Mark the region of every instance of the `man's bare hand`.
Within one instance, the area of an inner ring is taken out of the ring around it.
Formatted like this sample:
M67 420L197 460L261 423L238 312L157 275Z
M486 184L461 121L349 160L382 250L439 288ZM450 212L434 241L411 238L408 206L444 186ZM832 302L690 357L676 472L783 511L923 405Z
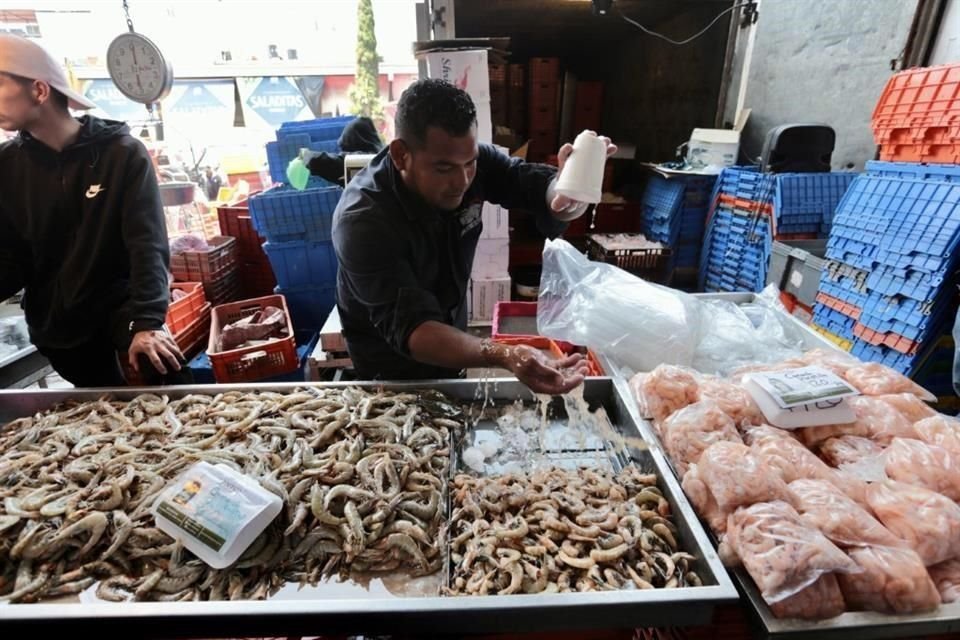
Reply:
M128 357L130 365L135 371L139 372L138 357L141 353L146 356L160 374L164 375L168 373L167 364L174 371L179 371L181 367L182 353L171 335L165 331L156 330L154 331L143 331L136 333L128 350Z
M509 346L489 343L488 350L495 364L509 370L524 384L536 393L552 395L563 395L580 385L589 371L589 365L581 354L574 354L561 359L551 358L538 349L525 345Z

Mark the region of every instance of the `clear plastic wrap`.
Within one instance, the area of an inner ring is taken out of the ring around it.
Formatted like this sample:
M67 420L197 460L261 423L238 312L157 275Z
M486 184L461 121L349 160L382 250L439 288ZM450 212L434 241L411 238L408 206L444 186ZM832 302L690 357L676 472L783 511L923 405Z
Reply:
M951 603L960 600L960 560L954 559L929 567L928 572L936 587L943 603Z
M716 402L722 411L731 417L738 427L763 424L764 420L761 411L748 391L739 385L716 378L706 377L699 382L699 396L701 400L708 399Z
M812 584L799 591L793 595L770 605L771 611L776 618L792 618L808 620L824 620L840 616L845 610L845 603L836 576L831 573L823 575Z
M795 499L779 475L743 444L732 442L719 442L710 446L700 457L699 463L690 467L681 485L694 507L716 533L724 533L727 523L727 516L739 507L761 502L779 500L792 503Z
M960 420L943 415L938 414L934 416L914 423L914 429L919 439L929 444L936 445L948 450L955 455L960 455Z
M872 511L888 530L903 541L918 554L927 567L960 556L960 506L944 496L924 488L889 480L884 482L868 485L865 497Z
M706 299L701 301L703 318L709 318L709 322L704 322L700 341L695 351L693 365L697 371L710 374L726 375L744 366L759 363L773 363L798 356L802 351L803 337L792 323L783 321L784 315L777 312L772 305L762 302L764 294L760 294L761 302L738 305L726 300Z
M821 531L825 536L838 545L847 546L869 545L898 546L903 544L871 514L848 496L837 486L827 481L811 479L799 479L790 483L789 487L796 498L796 505L804 520Z
M936 400L935 396L900 373L881 364L870 362L847 369L844 375L847 381L856 387L861 393L871 396L904 393L910 393L925 401L932 402Z
M875 546L851 548L847 553L862 571L838 576L840 586L848 606L855 609L887 613L905 614L926 612L938 609L941 599L936 587L918 555L910 549Z
M711 401L701 401L685 407L675 412L662 423L660 429L665 448L678 474L682 478L685 474L689 465L698 463L703 453L715 443L725 441L742 445L742 439L731 418L719 408L717 404Z
M883 446L866 437L851 435L843 435L830 438L820 444L818 450L821 457L831 466L835 468L842 468L847 465L857 464L865 459L876 458L885 450Z
M896 437L884 453L885 470L889 478L903 483L922 487L941 494L955 501L960 500L960 460L944 448L917 440Z
M792 506L782 501L757 503L737 510L729 516L726 534L721 546L725 548L722 555L729 559L738 558L756 583L767 604L773 604L794 595L827 573L858 571L856 564L818 530L806 523Z
M565 240L547 240L543 254L543 266L538 304L538 330L540 335L590 347L598 351L615 354L618 361L636 371L649 371L664 363L689 366L692 362L700 331L700 303L688 294L649 283L609 264L592 262Z
M911 393L900 393L877 396L877 399L886 403L903 415L909 422L914 423L938 415L936 411L917 396Z
M638 411L641 417L648 419L652 418L643 388L644 383L648 374L643 371L632 376L629 380L628 385L630 389L637 406Z
M915 438L916 434L911 422L889 403L881 398L865 396L846 398L856 417L855 423L803 428L801 437L806 445L812 448L830 438L846 435L867 437L882 445L888 445L895 437L908 438Z
M676 411L696 402L699 398L699 377L696 372L689 369L672 365L660 365L644 376L637 386L648 416L656 423L660 423Z

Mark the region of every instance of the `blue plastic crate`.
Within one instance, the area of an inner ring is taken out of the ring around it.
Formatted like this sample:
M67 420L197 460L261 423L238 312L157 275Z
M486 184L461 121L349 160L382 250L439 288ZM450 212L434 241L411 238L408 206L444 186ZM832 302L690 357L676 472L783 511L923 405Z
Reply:
M932 274L918 271L899 270L881 265L876 267L867 278L867 286L871 291L889 296L903 296L922 303L935 300L942 290L950 272L949 265L945 265L943 269Z
M285 136L292 134L306 134L311 142L336 142L339 138L347 124L354 120L356 116L341 116L337 117L323 118L311 120L288 122L281 125L276 134L278 140Z
M740 199L761 203L772 202L774 194L774 179L772 175L759 173L755 169L750 169L742 167L731 167L723 170L718 178L721 188L721 193Z
M866 172L871 175L929 181L960 182L960 166L956 165L910 163L880 161L867 161L866 166Z
M942 324L948 309L953 309L953 301L947 292L930 303L921 303L910 299L885 296L871 292L862 306L862 323L875 331L884 333L893 332L915 341L925 329L938 324Z
M643 208L644 221L648 218L666 220L672 219L681 206L684 194L685 184L679 180L667 179L660 175L655 174L650 176L641 200Z
M281 185L251 197L249 201L249 206L253 227L270 242L311 241L329 241L331 236L332 216L343 190L338 187L310 188L300 191L286 185Z
M269 260L279 287L286 289L310 286L328 286L336 282L337 261L332 242L296 242L276 243L268 241L262 247Z
M285 297L294 327L298 330L313 331L320 331L335 304L336 284L325 286L312 286L292 288L288 289L278 286L274 292Z
M908 356L884 346L874 346L860 339L856 339L851 350L851 354L864 361L883 364L905 375L910 375L919 360L917 356Z
M821 279L819 286L818 291L848 304L861 308L867 301L867 294L844 286L838 283L827 281Z
M776 191L774 199L774 213L779 225L792 221L807 223L816 223L819 227L810 231L799 231L798 233L817 232L821 223L831 222L834 212L856 175L851 173L790 173L776 175ZM804 220L796 220L794 216L802 216Z
M813 313L813 322L817 325L829 331L839 337L851 341L855 339L853 332L854 327L857 321L818 302L814 304Z

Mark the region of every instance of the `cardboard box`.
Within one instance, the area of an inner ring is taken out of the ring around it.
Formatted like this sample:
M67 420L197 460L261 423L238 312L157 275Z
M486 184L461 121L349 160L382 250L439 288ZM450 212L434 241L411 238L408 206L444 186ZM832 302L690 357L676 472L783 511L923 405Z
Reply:
M471 273L471 278L482 279L502 278L507 276L509 263L509 238L490 238L480 240L477 246Z
M459 50L455 51L439 51L425 54L429 77L443 79L466 91L476 103L483 102L490 103L490 84L488 63L486 50Z
M482 208L482 231L480 236L481 240L490 239L498 239L509 238L509 211L497 205L491 203L485 202Z
M478 142L489 144L493 144L493 123L490 100L484 101L480 101L474 100L476 109L478 126L477 137Z
M511 279L507 277L488 279L475 279L471 281L469 306L470 320L474 322L492 322L494 309L497 302L511 300Z

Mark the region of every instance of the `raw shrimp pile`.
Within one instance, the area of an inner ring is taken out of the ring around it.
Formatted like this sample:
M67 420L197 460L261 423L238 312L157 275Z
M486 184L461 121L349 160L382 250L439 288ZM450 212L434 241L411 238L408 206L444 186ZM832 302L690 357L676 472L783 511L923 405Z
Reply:
M450 432L462 429L458 410L435 392L399 394L344 388L277 393L232 391L215 396L190 395L175 401L145 393L128 402L108 400L67 404L5 426L0 437L0 599L21 603L81 592L97 583L96 594L104 600L177 600L264 599L288 582L315 583L322 577L355 570L384 571L404 568L417 575L439 570L444 481L448 474ZM234 467L283 499L285 508L234 565L214 571L155 527L150 508L157 495L184 469L199 460Z
M450 525L451 595L482 595L665 588L701 585L701 580L693 570L694 557L680 549L669 503L656 486L656 475L644 474L631 465L615 476L600 471L586 470L541 469L528 476L513 475L485 479L461 474L453 478L453 509Z

